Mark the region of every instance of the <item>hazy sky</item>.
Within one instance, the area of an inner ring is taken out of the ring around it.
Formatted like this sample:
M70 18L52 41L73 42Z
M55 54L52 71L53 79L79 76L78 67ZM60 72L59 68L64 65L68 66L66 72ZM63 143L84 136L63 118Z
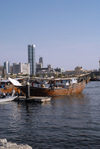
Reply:
M50 64L54 67L61 67L66 70L73 69L77 66L81 66L85 69L98 69L98 61L100 58L100 0L0 0L0 64L3 64L4 61L10 61L11 63L16 62L27 62L27 48L28 44L36 44L36 61L41 56L43 57L45 66Z

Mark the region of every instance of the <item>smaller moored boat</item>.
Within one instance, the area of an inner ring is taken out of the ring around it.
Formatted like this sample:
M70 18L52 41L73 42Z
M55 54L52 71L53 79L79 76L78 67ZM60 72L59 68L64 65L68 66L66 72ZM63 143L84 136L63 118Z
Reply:
M13 94L15 94L15 90L14 89L11 96L1 96L0 99L0 103L5 102L13 101L13 100L17 98L18 97Z
M0 103L3 102L7 102L12 101L16 98L18 97L16 96L7 96L3 98L0 98Z

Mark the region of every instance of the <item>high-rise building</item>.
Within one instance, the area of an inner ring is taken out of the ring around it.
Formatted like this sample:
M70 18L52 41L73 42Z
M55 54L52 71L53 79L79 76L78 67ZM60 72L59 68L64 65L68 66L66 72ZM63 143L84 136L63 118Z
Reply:
M43 68L43 57L40 57L39 60L39 62Z
M30 63L30 75L35 75L36 73L36 69L35 56L35 45L28 45L28 63Z
M8 74L10 73L10 65L8 61L4 62L4 71L7 75Z

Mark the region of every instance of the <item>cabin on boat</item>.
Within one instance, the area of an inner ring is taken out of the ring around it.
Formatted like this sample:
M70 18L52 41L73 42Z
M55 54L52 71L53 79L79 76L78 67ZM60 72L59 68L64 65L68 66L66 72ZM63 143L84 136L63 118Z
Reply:
M70 85L74 84L78 82L77 78L59 78L55 79L39 79L33 80L30 82L30 86L38 88L57 88L61 87L62 88L66 88Z

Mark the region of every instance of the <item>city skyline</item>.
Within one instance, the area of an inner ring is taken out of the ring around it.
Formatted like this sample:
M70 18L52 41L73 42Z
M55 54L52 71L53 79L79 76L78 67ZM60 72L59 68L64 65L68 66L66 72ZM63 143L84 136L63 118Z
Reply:
M64 70L74 69L77 66L81 66L85 69L99 69L100 49L100 29L99 31L100 22L99 18L100 14L100 10L99 8L100 4L100 0L86 0L82 1L78 0L74 1L75 0L42 0L44 1L38 0L30 0L30 2L26 0L8 0L10 1L0 0L0 16L1 20L0 25L0 49L1 55L0 64L3 64L4 61L15 62L20 62L27 63L27 45L32 44L36 44L36 61L38 61L39 57L43 57L44 61L44 67L51 63L52 67L59 67L64 68Z

